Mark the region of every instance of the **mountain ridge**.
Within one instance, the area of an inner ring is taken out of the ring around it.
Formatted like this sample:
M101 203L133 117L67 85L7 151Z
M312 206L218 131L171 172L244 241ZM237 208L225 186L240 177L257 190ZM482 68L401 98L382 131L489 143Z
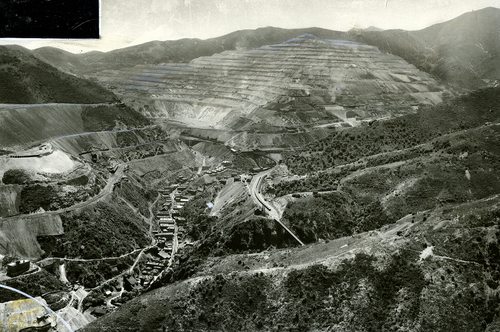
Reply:
M500 9L489 7L481 10L467 13L448 21L415 31L406 31L397 29L381 31L355 31L356 39L372 45L378 45L381 51L389 52L399 56L418 67L457 88L474 89L484 87L489 84L484 79L495 80L500 79L500 42L497 37L500 33Z
M32 52L41 59L63 70L81 74L92 74L105 69L116 69L130 67L140 64L158 64L172 62L187 62L202 56L208 56L227 50L245 50L281 42L305 33L311 33L322 38L352 40L378 47L381 51L388 52L401 57L410 63L459 89L473 89L487 86L483 79L500 79L500 73L495 69L499 67L500 42L495 38L500 32L500 9L491 7L467 13L450 20L420 30L408 31L395 29L378 31L373 29L353 30L346 32L318 28L288 29L268 27L251 30L239 30L222 36L204 40L196 39L183 39L171 41L153 41L104 53L100 52L91 52L80 55L72 55L67 52L62 56L58 56L48 48L37 49ZM487 54L482 51L481 46L476 45L478 41L486 48ZM442 56L451 55L450 59L442 61ZM450 39L457 42L449 44Z
M117 99L114 94L95 83L79 77L58 70L49 64L37 58L28 50L19 46L0 46L0 74L2 78L0 85L0 103L21 104L44 103L89 103L116 102Z

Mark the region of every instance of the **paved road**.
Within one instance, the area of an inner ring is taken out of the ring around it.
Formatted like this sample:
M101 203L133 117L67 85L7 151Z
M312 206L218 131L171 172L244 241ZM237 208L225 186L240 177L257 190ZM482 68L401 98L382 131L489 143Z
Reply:
M159 192L158 195L155 201L151 204L150 203L149 209L150 217L148 218L146 218L150 226L149 229L148 236L150 237L152 245L153 244L155 244L155 238L152 232L153 228L154 220L154 214L153 210L159 200L162 196Z
M274 168L259 173L254 176L251 181L249 188L251 196L255 203L259 206L263 206L263 208L269 217L275 220L294 238L302 245L304 244L288 227L281 222L281 216L277 209L264 199L260 191L262 180L272 172Z

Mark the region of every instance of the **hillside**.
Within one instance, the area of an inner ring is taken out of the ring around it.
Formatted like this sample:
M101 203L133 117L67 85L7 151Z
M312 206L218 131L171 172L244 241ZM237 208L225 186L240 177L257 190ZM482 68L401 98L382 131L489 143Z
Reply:
M48 64L38 59L28 50L18 46L0 46L0 75L2 78L0 85L0 103L17 104L58 103L84 103L88 104L93 103L116 102L117 98L110 92L95 83L60 71Z
M97 79L112 90L128 105L154 121L177 121L192 129L183 130L186 135L217 140L242 150L260 147L274 148L301 145L325 136L330 128L357 126L364 122L411 113L420 106L437 104L451 94L428 75L398 57L380 52L376 47L346 40L324 39L312 34L304 34L278 44L268 45L249 50L223 52L209 57L201 57L186 63L171 63L167 65L141 65L121 70L106 70L97 74Z
M500 119L500 88L487 88L444 102L436 106L424 108L415 114L411 114L390 120L375 122L367 126L337 132L324 139L306 146L305 152L285 154L285 162L295 174L305 174L314 171L324 170L339 164L350 163L367 156L384 153L397 152L426 142L441 135L477 127L489 123L497 123Z
M381 50L401 57L418 68L457 88L473 89L495 83L482 81L485 79L494 81L500 78L498 71L499 63L499 42L497 37L500 30L500 8L486 8L465 14L452 20L417 31L367 29L345 32L333 31L319 28L297 29L283 29L271 27L238 31L219 37L205 40L187 39L172 41L155 41L105 53L99 52L91 52L81 55L76 55L50 48L43 48L33 51L37 57L65 71L81 74L132 67L141 64L160 64L178 62L185 63L202 56L208 56L230 50L246 50L283 42L302 34L312 34L323 39L338 39L362 42L377 47Z
M333 328L349 331L386 331L390 330L421 331L484 331L489 327L493 332L498 323L498 283L493 275L498 275L498 226L495 221L498 215L498 198L485 202L470 203L458 206L453 211L441 209L414 217L409 216L388 227L347 238L285 251L268 251L258 255L239 255L211 261L210 271L195 278L157 289L129 302L116 311L89 324L83 331L119 331L129 328L136 331L175 330L204 331L222 330L265 331L299 330L304 331L329 331ZM478 220L477 213L484 217Z
M500 42L498 38L500 31L500 9L491 7L467 13L449 21L442 23L417 31L390 30L382 31L375 31L359 30L350 32L359 41L378 46L382 51L391 53L400 56L417 67L433 75L457 88L476 89L498 81L500 77Z
M299 153L289 153L279 167L287 170L279 172L277 167L266 182L266 198L274 204L286 194L290 195L281 220L308 245L294 249L296 242L287 240L272 221L258 215L237 226L206 213L205 203L214 198L206 193L189 203L184 210L187 219L186 234L195 241L191 249L184 249L171 270L156 284L158 288L131 301L112 313L88 325L83 331L119 331L125 327L140 331L168 329L198 331L225 330L260 331L328 331L332 329L351 331L494 331L499 322L498 289L498 222L500 179L498 164L500 153L499 104L500 88L490 88L476 91L395 119L375 122L365 127L344 129L317 143L308 145ZM304 174L303 178L292 177L294 172ZM242 204L228 205L229 211Z
M29 144L33 142L72 136L87 135L94 132L117 130L124 130L148 125L149 121L140 114L125 105L105 104L37 104L33 105L26 104L22 105L0 105L0 137L3 148Z
M279 176L268 189L268 193L277 197L289 194L305 192L331 191L335 193L297 199L288 205L282 217L288 221L291 228L307 242L314 242L321 238L329 238L373 229L401 218L408 214L436 208L442 205L480 200L495 194L500 190L497 170L500 112L499 106L500 88L487 88L397 119L374 123L366 128L352 128L335 134L312 145L307 145L302 152L286 155L284 161L291 173L304 175L302 179L278 182Z

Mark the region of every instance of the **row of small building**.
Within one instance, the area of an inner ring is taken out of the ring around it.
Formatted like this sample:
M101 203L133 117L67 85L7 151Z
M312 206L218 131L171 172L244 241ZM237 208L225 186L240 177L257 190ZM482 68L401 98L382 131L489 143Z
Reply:
M158 241L157 246L158 250L157 254L158 258L147 262L145 267L142 271L143 276L140 277L139 280L132 276L127 276L123 279L126 290L134 289L141 286L138 285L147 286L152 280L154 275L156 275L167 266L165 262L171 258L176 225L181 226L185 225L186 219L180 216L180 210L191 197L184 194L176 195L174 201L176 205L173 207L171 201L168 205L169 209L171 207L171 212L165 207L157 213L157 218L159 229L152 232ZM159 192L164 196L169 196L173 190L177 190L195 194L197 190L187 190L187 186L183 185L174 185Z
M153 275L157 275L166 266L165 262L171 258L176 225L184 225L186 219L179 216L179 211L186 201L190 201L188 197L177 196L176 199L180 206L176 206L172 213L164 209L160 210L157 214L157 218L159 227L159 231L152 231L158 241L157 243L158 251L157 255L158 255L161 261L148 261L142 273L145 274L141 283L146 285L150 283L153 278ZM133 283L135 281L129 280Z
M171 217L169 213L167 212L162 212L164 211L158 213L158 220L160 231L154 231L156 238L160 239L164 239L164 241L173 241L174 234L175 230L175 219Z
M212 166L208 165L202 165L201 168L202 172L206 173L207 174L213 174L220 173L226 171L226 167L230 167L232 164L232 162L230 161L223 161L223 162L213 169L211 171Z
M184 184L173 184L171 185L165 189L157 190L164 196L166 196L170 194L176 189L181 193L188 195L194 196L195 194L200 193L204 191L203 187L199 187L196 189L192 188L188 188L188 186Z

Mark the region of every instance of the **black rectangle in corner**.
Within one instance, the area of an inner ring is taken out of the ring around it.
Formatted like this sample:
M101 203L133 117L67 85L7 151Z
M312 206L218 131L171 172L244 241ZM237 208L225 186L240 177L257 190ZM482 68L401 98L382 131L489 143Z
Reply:
M76 39L99 39L99 0L0 0L0 37L5 38L53 38Z

